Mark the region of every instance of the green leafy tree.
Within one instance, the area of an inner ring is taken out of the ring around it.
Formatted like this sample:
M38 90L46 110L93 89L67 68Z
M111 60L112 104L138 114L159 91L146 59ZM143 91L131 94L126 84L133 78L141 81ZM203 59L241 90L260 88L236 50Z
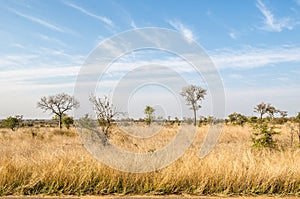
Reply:
M11 116L3 120L2 121L2 126L6 128L10 128L12 131L16 130L14 129L19 126L21 120L22 119L17 116L13 117Z
M233 113L229 115L228 114L229 122L235 125L239 125L243 126L248 120L249 119L245 116L239 113L235 113L237 112Z
M64 116L66 117L63 117L62 121L63 123L66 127L67 129L71 128L69 127L74 124L74 120L73 117L68 116Z
M198 86L194 85L192 85L182 88L182 92L180 93L185 99L187 103L187 105L189 105L191 110L193 110L194 118L194 126L196 126L197 118L197 113L196 113L201 107L202 106L197 103L201 102L204 98L204 97L207 93L208 92L204 89Z
M256 116L253 116L249 117L248 121L253 124L253 123L257 123L258 119Z
M63 116L66 112L79 107L79 102L73 97L67 94L63 93L55 95L46 97L45 96L41 98L39 102L37 103L37 107L45 111L43 112L50 111L58 117L59 123L59 127L61 130L62 126L62 120Z
M154 118L153 113L154 115L155 110L154 108L148 105L147 105L144 111L144 112L146 115L145 120L148 125L150 125L152 121Z

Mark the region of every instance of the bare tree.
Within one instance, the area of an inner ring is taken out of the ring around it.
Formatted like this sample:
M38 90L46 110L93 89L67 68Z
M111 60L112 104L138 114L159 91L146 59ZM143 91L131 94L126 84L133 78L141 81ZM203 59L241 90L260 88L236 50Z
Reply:
M106 96L103 97L105 98L97 98L95 95L91 95L89 99L90 101L93 105L93 107L97 115L97 118L102 131L105 134L106 138L108 137L110 132L110 128L112 124L113 118L119 114L122 114L119 112L117 112L116 108L111 104L108 97Z
M196 113L201 107L202 106L197 103L200 102L205 98L204 97L207 93L205 92L208 92L204 89L198 86L194 85L192 85L182 88L182 92L180 94L186 99L187 105L191 106L190 109L192 109L194 114L194 126L196 126L196 120L197 118Z
M79 102L73 97L65 93L55 95L46 97L45 96L41 98L41 100L37 103L37 107L45 111L43 112L50 111L58 117L59 121L59 128L62 128L62 118L65 112L79 107Z

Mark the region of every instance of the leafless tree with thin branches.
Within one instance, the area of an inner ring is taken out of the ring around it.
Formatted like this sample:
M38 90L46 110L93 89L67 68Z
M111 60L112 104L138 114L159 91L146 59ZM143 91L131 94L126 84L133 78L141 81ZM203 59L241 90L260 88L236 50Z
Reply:
M102 98L98 98L94 95L90 95L89 99L92 104L95 111L97 115L97 118L102 131L105 134L106 138L108 137L110 133L110 129L112 125L113 118L118 115L122 113L120 112L118 112L116 108L110 102L108 97L106 96L105 96Z
M47 96L42 97L38 103L37 102L37 107L45 111L43 112L50 111L58 117L59 121L59 128L62 128L62 118L65 112L79 107L79 102L73 97L65 93L61 93L59 94L50 96L46 97Z

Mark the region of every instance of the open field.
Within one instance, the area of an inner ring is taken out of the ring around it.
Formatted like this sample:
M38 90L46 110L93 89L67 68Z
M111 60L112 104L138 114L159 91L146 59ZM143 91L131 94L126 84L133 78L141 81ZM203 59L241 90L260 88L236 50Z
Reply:
M297 145L298 140L294 137L294 143L290 144L290 132L286 126L279 126L283 134L275 136L280 142L279 150L259 150L251 148L251 127L225 126L221 137L217 146L209 155L202 159L198 157L199 150L206 133L208 125L198 129L195 140L184 156L166 168L155 172L140 174L131 174L114 170L96 161L83 146L74 129L63 135L59 134L59 130L52 128L24 128L13 132L7 129L0 129L0 196L13 195L74 195L78 196L91 195L108 195L112 194L123 195L141 195L145 194L152 195L168 195L173 194L198 196L215 194L224 196L245 194L250 195L271 194L296 196L300 194L300 149ZM176 133L176 127L165 127L160 133L151 138L142 140L128 136L116 129L111 137L112 142L127 150L138 152L145 152L158 149L168 142Z

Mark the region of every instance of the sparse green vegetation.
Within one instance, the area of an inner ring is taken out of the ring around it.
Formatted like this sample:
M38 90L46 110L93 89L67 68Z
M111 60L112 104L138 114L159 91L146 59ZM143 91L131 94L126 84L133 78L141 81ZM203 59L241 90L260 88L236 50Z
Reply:
M154 108L148 105L148 107L147 105L144 111L145 115L146 113L145 122L148 124L146 125L150 125L152 121L154 118L153 113L154 115L155 110Z
M3 120L2 121L1 125L2 127L11 129L12 131L16 130L14 129L19 126L21 122L23 116L11 116Z
M278 141L274 140L274 135L278 134L281 132L273 130L275 127L273 123L275 115L275 113L280 113L283 119L288 114L284 111L281 111L270 104L260 103L262 104L258 104L254 109L254 113L255 112L259 113L260 117L258 121L254 122L252 122L253 134L252 138L253 146L259 148L270 148L274 149L276 146L277 142ZM268 114L267 120L263 118L263 114Z
M64 116L66 117L63 117L62 121L63 123L66 127L67 129L71 128L69 127L74 124L74 120L73 117L68 116Z
M276 142L273 137L275 137L273 136L280 133L275 131L273 126L271 127L270 128L266 122L258 122L260 123L253 124L253 136L252 138L253 146L259 148L275 148L276 146Z
M229 120L230 123L235 125L239 125L243 126L248 120L249 119L245 116L239 113L233 113L228 116Z

